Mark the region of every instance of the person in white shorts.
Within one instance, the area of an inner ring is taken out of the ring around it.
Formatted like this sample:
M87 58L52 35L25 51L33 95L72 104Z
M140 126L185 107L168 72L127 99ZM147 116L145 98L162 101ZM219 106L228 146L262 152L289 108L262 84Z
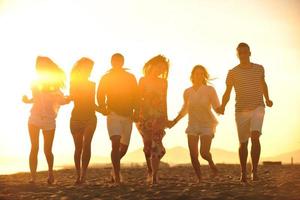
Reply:
M237 48L237 55L241 63L229 71L226 80L226 90L223 96L222 105L217 109L220 114L224 114L225 107L229 100L232 88L234 88L236 95L235 116L239 141L240 142L239 153L241 169L241 182L247 182L247 175L246 166L248 154L248 139L251 138L252 147L251 148L252 170L252 180L258 180L257 169L258 166L261 148L259 138L262 133L262 128L265 111L264 96L267 107L272 107L273 103L269 98L268 89L265 79L264 70L263 66L250 62L251 51L247 43L240 43Z
M98 89L97 98L100 111L102 114L107 115L107 127L110 138L112 145L111 158L114 170L114 172L112 175L112 179L116 184L120 184L120 161L122 157L126 154L130 140L131 133L132 129L132 124L135 119L135 112L138 113L138 88L136 78L132 74L128 72L123 68L124 62L124 57L118 53L113 55L111 60L112 68L101 78Z
M186 129L188 139L188 143L191 159L191 161L197 176L199 183L201 180L201 175L200 164L198 158L198 154L199 150L198 148L200 139L201 144L200 149L200 153L203 159L207 160L212 171L215 176L218 171L213 161L212 156L210 152L211 143L215 133L218 122L211 109L217 109L220 105L218 97L214 87L207 85L209 80L209 75L205 67L200 65L196 65L193 69L191 75L191 79L193 86L188 88L184 92L184 103L182 108L178 115L169 125L170 129L173 126L182 118L188 113L188 126Z
M54 157L52 151L52 147L56 126L56 119L58 111L61 105L69 103L70 99L64 96L60 89L64 87L65 81L65 74L53 61L46 57L38 56L36 62L36 68L38 79L33 83L31 88L32 92L32 97L30 100L27 96L23 96L23 102L33 104L31 109L31 113L28 122L28 126L31 144L31 148L29 161L31 174L31 178L30 183L35 183L36 179L36 174L38 159L39 137L40 130L42 130L44 138L44 152L47 160L48 166L48 178L47 180L48 184L54 183L53 168Z

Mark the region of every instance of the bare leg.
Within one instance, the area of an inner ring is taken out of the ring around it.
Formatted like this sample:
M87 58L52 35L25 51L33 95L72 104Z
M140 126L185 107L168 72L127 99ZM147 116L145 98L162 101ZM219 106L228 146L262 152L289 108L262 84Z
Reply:
M189 148L191 161L197 177L199 182L201 181L201 176L200 163L198 159L198 152L199 136L189 135L188 136L188 146Z
M201 145L200 149L200 153L203 159L207 160L212 171L215 176L218 172L218 171L212 159L212 156L210 152L211 145L212 139L212 137L210 136L205 135L205 136L200 137Z
M119 148L120 152L120 160L124 157L127 152L128 148L128 145L127 145L120 143L120 150Z
M155 145L156 150L154 151L157 153L151 152L151 159L152 177L152 184L157 184L158 180L158 173L160 161L164 155L165 154L165 150L163 146L161 139L160 141L156 141L152 141L152 145L155 142L156 142ZM154 155L157 154L159 155ZM153 146L151 147L153 148ZM153 149L151 150L153 151Z
M81 157L82 153L83 139L83 134L81 133L74 133L72 134L75 146L74 159L75 165L77 176L77 178L75 184L79 184L80 183L81 175Z
M152 154L151 160L152 176L152 184L156 184L157 182L157 176L160 162L160 158L156 157L158 156L153 156Z
M43 131L44 141L44 153L46 157L48 165L48 184L52 184L54 181L53 171L53 167L54 157L52 152L53 138L54 140L55 129L53 130L47 131Z
M120 184L120 149L120 136L117 135L110 137L112 144L111 158L114 171L114 181L118 184Z
M260 140L259 141L260 133L257 131L253 131L251 134L251 144L252 142L251 150L252 168L252 180L254 181L258 180L257 169L259 161L261 149Z
M152 140L150 139L146 140L148 139L143 138L144 147L143 149L146 161L147 167L147 180L149 183L152 179L152 174L151 157L151 150Z
M29 162L31 174L31 183L34 183L36 179L36 173L38 160L37 159L39 147L39 133L40 129L33 125L30 125L29 123L28 128L30 137L31 145L31 149L29 158Z
M246 167L247 163L248 151L247 147L248 145L248 140L247 142L241 143L240 142L239 152L239 156L241 168L241 177L240 181L243 182L247 182L247 171Z
M87 127L87 128L84 133L83 149L82 158L82 167L81 182L84 183L86 179L86 174L90 159L91 155L91 143L94 133L96 125L92 127Z

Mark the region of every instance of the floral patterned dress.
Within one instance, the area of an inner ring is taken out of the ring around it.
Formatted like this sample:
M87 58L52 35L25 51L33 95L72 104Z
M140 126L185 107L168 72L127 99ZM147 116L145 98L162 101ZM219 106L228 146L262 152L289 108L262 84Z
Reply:
M144 149L145 155L151 157L162 158L165 153L165 149L162 143L162 140L165 134L165 122L166 118L164 110L164 101L165 95L163 89L158 90L152 86L146 84L144 88L143 95L140 107L139 122L136 124L137 128L142 136L145 144L150 142L152 144L145 145Z

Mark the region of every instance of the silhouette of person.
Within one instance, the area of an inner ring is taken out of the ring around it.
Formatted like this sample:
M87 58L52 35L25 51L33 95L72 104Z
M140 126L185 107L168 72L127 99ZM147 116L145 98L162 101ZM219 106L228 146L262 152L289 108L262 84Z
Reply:
M120 176L120 161L122 157L126 154L130 140L132 129L132 124L134 119L135 113L133 112L138 112L138 88L136 79L133 74L126 71L123 67L124 63L124 59L123 55L117 53L112 56L111 61L112 68L101 78L98 89L97 96L98 104L102 113L107 116L107 127L109 135L112 145L111 158L113 167L113 171L111 175L113 182L118 185L121 183Z
M148 172L147 180L151 184L155 184L158 182L157 177L159 166L160 161L166 152L162 142L162 140L165 134L165 128L168 122L167 107L167 90L168 84L167 80L169 69L169 61L165 56L159 55L152 58L147 62L145 64L143 69L144 75L139 81L139 98L140 112L138 116L138 121L136 125L143 139L144 147L144 152L147 164Z
M184 103L181 110L178 115L169 125L170 129L173 126L188 113L188 126L186 130L188 141L188 145L192 164L197 176L199 183L201 180L201 175L200 164L198 159L199 145L199 138L201 143L200 149L200 153L203 159L207 160L214 176L218 171L213 161L212 156L210 152L211 143L215 133L217 124L217 120L212 112L212 108L216 110L220 105L218 97L214 87L208 85L209 75L206 68L201 65L196 65L192 70L190 78L192 82L192 86L186 89L183 95L184 99Z
M247 176L246 165L248 154L248 139L251 138L252 147L251 148L252 170L251 176L253 181L258 180L257 170L261 148L259 139L262 132L262 128L265 111L265 106L263 98L264 96L267 107L272 107L273 103L269 98L268 89L265 79L265 75L263 66L258 64L252 63L250 60L251 53L249 45L245 43L240 43L237 47L237 57L239 58L240 64L239 64L228 72L226 82L226 89L222 99L222 105L217 109L220 114L224 114L225 107L229 100L232 88L234 88L236 94L235 115L236 122L239 141L240 142L239 153L241 169L241 176L240 181L246 183L247 181Z
M72 115L70 121L70 127L74 142L75 145L74 160L77 173L77 178L75 184L80 184L85 183L87 170L89 163L91 155L91 143L96 127L97 123L97 119L95 113L97 107L95 103L95 83L89 80L90 75L93 68L94 63L90 58L83 57L75 63L73 67L71 72L70 89L70 96L74 103L74 107L72 111Z
M53 167L54 157L52 151L52 146L55 133L56 125L56 119L57 115L60 105L66 104L70 101L66 96L65 98L61 90L65 84L66 77L64 72L52 60L47 57L38 56L36 60L36 65L37 79L33 82L31 87L32 93L32 97L30 100L27 96L23 96L23 102L33 104L31 109L31 113L28 122L28 127L30 138L31 144L31 148L29 160L31 174L31 178L30 183L35 183L36 179L36 174L38 159L37 160L39 145L39 133L41 129L44 137L44 153L46 157L48 165L48 178L47 180L48 184L52 184L54 182Z

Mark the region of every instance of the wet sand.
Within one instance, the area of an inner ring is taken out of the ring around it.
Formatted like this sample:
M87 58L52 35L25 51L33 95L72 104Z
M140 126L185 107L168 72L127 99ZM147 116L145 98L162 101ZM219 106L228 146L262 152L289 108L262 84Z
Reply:
M146 171L145 167L126 167L122 169L122 173L124 184L120 186L116 186L111 183L109 175L110 171L110 167L90 168L86 185L74 186L75 178L75 169L66 169L55 171L56 183L50 186L46 184L47 172L39 172L36 185L28 184L29 177L29 173L21 173L10 175L0 175L0 200L27 199L34 199L38 200L43 199L51 199L68 200L77 199L98 200L121 199L135 199L139 200L156 199L188 200L193 199L216 199L220 200L233 199L253 199L257 200L268 199L300 200L300 165L266 166L260 166L259 170L260 180L255 182L250 181L247 185L239 183L239 165L218 165L220 173L217 177L211 179L208 166L202 166L203 181L199 185L196 181L193 168L189 165L171 167L163 166L160 171L159 185L151 186L145 181L146 177Z

